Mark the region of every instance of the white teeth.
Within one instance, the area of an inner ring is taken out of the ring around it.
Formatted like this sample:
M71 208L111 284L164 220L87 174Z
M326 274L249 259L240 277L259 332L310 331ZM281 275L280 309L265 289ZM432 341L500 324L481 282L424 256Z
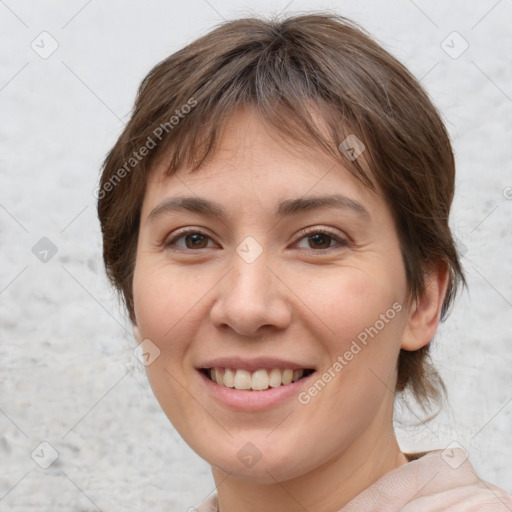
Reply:
M269 383L270 387L277 387L281 386L281 370L276 368L275 368L270 371L269 379Z
M223 385L223 377L221 372L220 369L216 368L214 368L213 371L212 379L216 382L221 385Z
M243 370L237 370L234 379L234 388L241 390L246 390L251 389L251 385L252 381L251 374L249 371Z
M234 373L232 369L226 368L224 373L223 380L223 385L230 388L234 388Z
M252 375L251 386L252 390L263 390L269 388L269 377L267 371L263 369L255 371Z
M282 385L288 385L301 379L304 373L304 369L284 369L274 368L269 371L262 369L252 372L240 369L220 368L217 367L210 369L209 373L211 380L219 385L240 390L251 390L258 391L265 390L269 388L276 388Z
M293 376L293 370L289 369L285 369L284 371L283 369L282 379L282 383L285 385L289 384L292 382Z

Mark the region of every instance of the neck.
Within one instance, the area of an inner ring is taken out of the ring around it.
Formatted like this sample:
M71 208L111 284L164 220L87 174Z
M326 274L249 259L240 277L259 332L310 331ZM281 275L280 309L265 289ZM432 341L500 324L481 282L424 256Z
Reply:
M215 468L213 474L217 488L220 512L236 512L242 510L249 512L304 512L337 512L356 496L386 473L407 463L407 459L400 451L391 423L388 418L386 422L379 421L371 425L344 451L308 473L297 478L272 484L262 484L234 478Z

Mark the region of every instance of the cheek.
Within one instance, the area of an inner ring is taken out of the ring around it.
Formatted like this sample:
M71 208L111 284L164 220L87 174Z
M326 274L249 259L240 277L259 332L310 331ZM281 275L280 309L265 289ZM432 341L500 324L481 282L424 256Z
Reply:
M316 314L309 313L310 322L309 329L317 333L316 338L323 344L326 357L323 371L331 374L324 377L333 383L332 389L336 388L343 397L342 401L346 404L352 403L356 409L362 406L375 407L386 388L393 389L396 372L396 366L405 324L405 311L403 303L405 292L405 280L399 280L400 276L394 281L388 277L388 273L365 272L356 268L340 272L315 283L314 287L303 288L302 292L308 299L308 304Z
M403 302L405 295L405 280L390 278L391 273L381 272L379 276L377 272L370 273L361 268L351 268L349 269L334 269L332 273L327 273L308 282L304 282L297 294L310 309L309 318L317 318L317 323L329 331L329 344L337 344L355 339L361 334L360 338L364 341L365 334L369 331L375 335L375 330L382 333L391 331L398 333L403 326L403 319L400 313L403 308Z
M142 338L151 340L158 348L160 353L153 363L145 368L152 389L163 410L177 429L184 428L182 424L187 421L193 421L201 424L202 411L190 397L184 385L190 378L191 367L189 355L199 328L204 319L205 313L202 301L215 284L214 277L205 272L175 271L167 264L150 257L140 257L137 261L134 274L133 289L135 316Z
M180 339L185 338L183 330L194 325L194 316L198 314L201 300L212 286L206 276L200 276L196 273L186 271L182 272L175 272L160 263L152 264L151 260L141 259L136 265L133 284L134 305L136 319L142 336L150 339L159 346L160 350L176 350L180 348L180 343L165 343L165 340L172 339L178 341L173 332L180 331Z
M145 368L150 386L161 407L171 422L189 443L193 441L187 438L191 423L195 425L202 425L204 413L190 397L189 393L184 385L190 377L190 367L187 363L188 350L200 320L200 300L207 290L207 283L196 278L189 272L170 272L168 267L163 267L161 263L154 263L149 259L141 258L136 265L133 284L134 304L137 323L143 338L149 339L158 347L160 354L152 363Z

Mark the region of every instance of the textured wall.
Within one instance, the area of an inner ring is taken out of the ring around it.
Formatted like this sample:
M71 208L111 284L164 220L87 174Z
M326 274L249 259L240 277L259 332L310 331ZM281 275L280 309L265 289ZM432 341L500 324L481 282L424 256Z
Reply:
M278 12L287 6L287 1L249 3L230 0L150 1L49 1L42 3L10 0L0 3L1 51L0 104L2 110L0 172L0 301L1 323L0 366L0 509L18 511L96 510L111 511L186 511L214 488L208 466L183 443L158 407L138 361L132 355L133 340L123 314L103 275L100 239L93 194L101 161L125 123L139 82L154 63L205 32L220 20L250 13ZM413 428L403 421L398 428L403 449L441 448L455 441L465 447L482 477L512 491L512 350L512 260L510 256L512 201L512 116L511 0L354 2L293 1L286 8L291 11L331 8L360 22L419 77L444 115L456 151L458 175L452 225L461 245L470 291L461 296L449 320L441 328L435 344L435 358L448 387L450 404L435 422ZM35 463L51 462L52 447L58 451L58 459L46 470Z

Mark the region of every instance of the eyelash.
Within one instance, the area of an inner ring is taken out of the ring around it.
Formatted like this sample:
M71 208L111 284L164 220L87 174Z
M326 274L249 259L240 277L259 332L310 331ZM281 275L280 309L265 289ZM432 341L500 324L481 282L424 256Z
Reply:
M324 228L317 228L315 229L307 228L302 230L298 233L298 237L295 243L299 242L304 238L319 234L326 235L336 242L338 246L334 246L322 249L306 249L302 248L302 250L309 250L318 253L322 253L336 249L348 247L352 244L347 238L341 237L333 232ZM196 251L196 249L193 249L178 247L174 244L179 240L190 234L198 234L207 238L212 239L209 235L199 229L193 229L187 228L182 231L180 231L170 240L165 242L165 247L180 252L185 252ZM197 249L198 251L202 249L209 249L207 248Z

